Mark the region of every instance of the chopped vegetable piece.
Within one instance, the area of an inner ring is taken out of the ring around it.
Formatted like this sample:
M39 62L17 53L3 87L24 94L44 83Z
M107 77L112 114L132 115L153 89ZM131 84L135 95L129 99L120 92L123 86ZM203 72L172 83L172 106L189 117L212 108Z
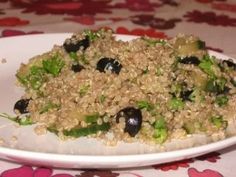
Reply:
M200 40L197 41L198 49L205 49L205 42Z
M20 125L24 126L27 125L32 125L33 123L30 117L28 116L21 117L17 116L13 117L15 116L11 116L5 113L0 113L0 117L6 118L19 124Z
M215 64L214 60L213 59L213 58L208 55L204 55L198 66L206 73L211 77L215 77L215 74L213 68Z
M90 85L84 85L80 88L79 92L80 96L84 96L88 91L90 87Z
M159 67L157 68L156 69L156 73L154 73L158 76L164 75L163 74L163 69Z
M82 64L86 65L90 63L89 62L86 58L84 54L83 54L79 56L79 60Z
M83 136L92 135L90 134L95 134L99 131L108 131L110 128L110 124L108 123L104 123L100 125L97 124L93 124L87 127L83 128L74 128L70 130L64 130L63 133L65 136L69 136L77 138Z
M78 57L76 52L70 52L69 55L71 59L75 62L77 62L78 61Z
M184 103L180 98L174 97L169 101L169 108L172 110L179 110L183 108L184 107Z
M180 92L180 98L184 101L192 101L191 96L193 92L193 90L184 90Z
M146 38L141 38L146 42L148 42L146 43L150 46L156 46L156 44L159 44L164 46L167 42L165 40L161 39L157 39L157 40Z
M230 81L233 86L236 87L236 80L233 78L231 78Z
M26 77L24 76L22 76L17 73L16 76L16 77L20 83L26 86L28 82Z
M220 95L222 96L217 96L215 100L215 101L220 107L226 105L228 102L228 97L225 95Z
M154 126L154 130L155 128L153 136L158 143L162 144L167 138L168 134L168 130L166 126L166 121L165 123L164 117L163 117L159 118L159 119L155 121Z
M212 116L210 119L210 120L213 124L215 126L218 128L226 128L228 124L229 123L225 120L224 120L222 116Z
M75 72L76 73L80 72L81 70L85 69L84 66L83 66L78 63L77 64L73 64L71 67L71 70Z
M57 135L59 132L56 128L55 126L49 126L51 127L47 127L47 129L48 131Z
M117 59L104 57L100 59L97 63L97 65L96 69L101 72L110 73L114 73L118 75L120 72L122 68L122 65Z
M228 59L230 60L223 60L223 62L222 63L227 65L229 67L235 70L236 70L236 65L232 59Z
M147 66L146 69L143 70L142 74L146 74L150 71L149 70Z
M177 39L174 45L175 48L178 56L188 56L194 54L194 53L200 51L198 50L203 50L205 49L204 45L205 46L203 41L197 40L191 41L187 41L183 38L181 37Z
M21 99L17 101L14 106L14 111L18 111L19 113L24 114L29 112L27 109L30 99Z
M90 115L86 115L85 118L85 122L88 123L94 123L98 121L96 120L100 117L99 113L97 113Z
M45 71L51 74L55 77L58 76L61 70L65 64L65 62L57 55L54 56L46 60L44 60L42 61L43 67Z
M106 98L106 96L102 94L99 98L99 102L101 103L105 103L104 102Z
M39 112L41 114L42 114L49 111L51 109L58 108L56 109L60 108L60 105L52 103L53 102L49 102L44 106L43 106Z
M154 105L151 103L147 101L138 101L137 104L138 108L141 109L146 109L148 111L152 111L154 109Z
M125 125L124 132L126 132L132 137L133 137L140 131L142 124L142 113L140 109L137 109L133 107L127 107L119 111L116 115L116 123L119 123L120 121L120 117L125 118Z
M85 34L89 39L91 41L93 41L100 37L100 31L85 30L84 30L83 34L84 32L84 36Z
M183 84L178 83L176 84L171 85L171 94L172 92L174 96L175 96L179 95L181 91L183 86L181 85Z
M195 56L191 56L189 57L185 57L180 59L179 62L183 64L188 64L199 65L200 64L200 60L196 57Z
M32 89L37 90L40 88L45 81L46 80L45 75L46 74L44 69L42 67L36 66L32 66L30 69L30 73L26 76L26 80L29 84L31 88L32 86Z
M165 129L166 127L166 123L163 116L160 117L160 118L155 121L154 126L155 129Z
M202 130L202 124L200 122L196 121L192 122L185 122L183 126L183 128L187 133L188 134L192 134L196 132L198 130Z
M90 45L90 42L88 37L86 35L85 38L80 40L76 39L76 36L72 36L71 38L66 40L63 45L63 46L67 53L74 52L78 52L76 51L81 50L85 51Z
M154 131L154 135L153 135L156 141L160 144L164 143L168 136L168 133L166 129L155 129Z
M212 78L213 79L208 80L206 84L205 89L206 91L218 94L224 93L229 91L229 88L225 86L225 85L227 81L225 78L220 78L216 79Z

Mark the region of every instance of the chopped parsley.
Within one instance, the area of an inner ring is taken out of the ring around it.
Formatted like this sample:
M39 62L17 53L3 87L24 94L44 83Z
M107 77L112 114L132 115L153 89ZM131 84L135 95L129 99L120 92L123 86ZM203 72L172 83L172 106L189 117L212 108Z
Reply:
M184 101L183 103L182 99L175 97L174 97L169 101L168 105L171 110L178 110L183 109L184 105Z
M43 68L46 72L51 74L55 77L58 76L61 70L65 64L65 62L57 55L54 56L48 59L42 61Z
M20 125L24 126L27 125L32 125L33 123L30 117L28 116L21 117L19 116L11 116L5 113L0 113L0 117L6 118L19 124Z
M151 103L147 101L141 100L143 101L138 101L137 103L137 107L140 109L146 109L148 111L152 111L154 109L154 105Z
M161 116L160 118L155 121L154 126L154 132L153 136L157 142L161 144L162 143L166 140L168 135L168 131L165 120L164 121L164 117Z
M219 95L221 96L217 96L215 100L215 103L221 107L227 104L228 102L228 97L225 95Z

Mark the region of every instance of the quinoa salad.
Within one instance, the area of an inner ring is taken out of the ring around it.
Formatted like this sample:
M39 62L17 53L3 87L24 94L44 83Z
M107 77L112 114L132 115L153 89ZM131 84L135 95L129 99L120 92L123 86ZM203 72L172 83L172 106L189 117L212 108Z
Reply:
M26 64L22 63L16 74L17 84L25 89L25 93L13 106L17 116L11 119L22 125L28 125L35 124L35 133L40 134L53 133L63 140L84 137L91 137L100 139L108 145L115 145L119 142L143 142L149 144L163 144L175 139L184 139L195 134L203 134L215 141L228 137L228 126L235 123L236 107L236 64L231 60L220 60L210 55L206 49L204 41L194 36L181 34L171 39L160 39L143 36L129 41L117 40L111 30L102 29L97 31L86 30L80 33L75 33L62 44L54 46L50 51L32 58Z

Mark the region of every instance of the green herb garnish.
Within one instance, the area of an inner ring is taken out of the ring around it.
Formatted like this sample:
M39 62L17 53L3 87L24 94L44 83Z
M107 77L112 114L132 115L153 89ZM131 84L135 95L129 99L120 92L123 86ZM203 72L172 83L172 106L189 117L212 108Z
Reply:
M90 85L84 85L80 88L79 92L80 96L84 96L88 91L90 87Z
M216 76L214 71L214 67L218 67L215 62L214 59L215 61L214 57L212 57L208 55L204 55L202 59L200 60L200 64L198 65L200 68L201 69L212 78L215 78Z
M215 103L219 105L220 107L226 105L228 102L228 97L225 95L220 95L222 96L217 96L215 100Z
M212 116L210 119L210 120L213 124L215 126L218 128L226 128L228 124L228 122L222 118L224 117L222 116Z
M85 29L83 33L86 37L87 35L90 41L94 41L95 40L101 36L100 32L101 33L100 29L99 31L86 30Z
M146 109L148 111L152 111L154 109L154 105L151 103L147 101L141 100L143 101L137 101L137 107L140 109Z
M57 55L54 56L48 59L42 61L42 64L45 71L51 74L55 77L58 76L61 70L65 64L65 62Z
M0 117L6 118L19 124L20 125L24 126L27 125L32 125L33 123L30 117L28 116L21 117L19 116L11 116L5 113L0 113Z
M60 105L52 103L53 102L48 102L47 104L43 106L39 112L41 114L42 114L49 111L51 109L58 108L56 109L60 108Z
M77 62L78 61L78 57L76 52L70 52L69 55L71 59L75 62Z
M184 105L184 103L180 98L174 97L169 101L168 105L171 110L178 110L183 109Z
M104 102L106 98L106 96L102 94L99 98L99 102L101 103L105 103Z
M153 136L157 142L161 144L166 140L168 135L168 131L165 120L164 121L164 117L160 117L159 119L155 121L154 126L154 130L155 128Z
M211 78L211 79L207 81L205 88L206 91L214 93L222 93L225 89L225 85L227 81L226 79L222 77L223 78Z
M30 72L26 77L26 82L28 82L31 87L35 90L38 90L42 85L45 82L46 78L46 74L45 70L41 67L37 66L33 66L30 68Z

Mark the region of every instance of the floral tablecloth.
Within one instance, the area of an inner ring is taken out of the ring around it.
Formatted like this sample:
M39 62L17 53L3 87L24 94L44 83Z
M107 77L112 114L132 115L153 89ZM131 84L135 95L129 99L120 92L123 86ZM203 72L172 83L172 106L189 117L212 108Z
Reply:
M236 0L112 0L28 0L0 0L0 37L4 37L42 33L74 32L89 28L96 29L103 27L112 28L114 32L122 34L145 35L153 37L167 38L172 37L179 33L193 34L198 36L206 42L208 48L219 52L222 52L232 57L236 58L236 49L235 45L236 35ZM102 177L114 177L118 176L135 177L150 177L154 176L163 177L236 177L236 169L234 164L236 160L236 145L218 152L215 152L199 157L176 162L139 168L119 169L106 170L98 169L84 170L58 169L54 169L47 167L38 167L8 162L4 160L0 161L0 171L1 177L80 177L91 177L95 176Z

